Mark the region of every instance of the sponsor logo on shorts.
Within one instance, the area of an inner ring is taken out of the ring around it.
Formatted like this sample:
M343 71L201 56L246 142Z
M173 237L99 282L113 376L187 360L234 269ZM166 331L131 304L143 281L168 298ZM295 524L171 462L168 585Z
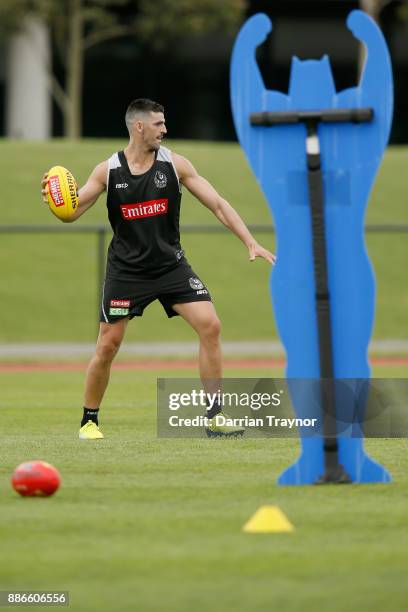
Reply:
M64 201L62 195L60 183L58 175L52 175L48 180L49 192L53 201L55 206L58 207L64 205Z
M156 187L160 188L164 188L167 184L167 178L166 174L158 170L155 175L154 180Z
M125 308L129 308L130 306L130 300L116 299L112 299L110 302L110 306L113 307L117 307L121 308L121 307Z
M195 290L198 290L203 289L204 285L203 284L199 279L195 277L191 277L189 280L190 287Z
M204 295L208 294L208 291L205 289L201 289L203 290L197 290L196 293L198 295L202 295L206 294Z
M113 316L119 316L128 315L129 313L129 308L110 308L109 310L109 314Z
M178 249L175 253L176 258L178 261L182 259L184 255L184 252L181 248L179 251Z
M164 199L157 199L138 203L126 204L120 206L123 218L126 220L130 221L162 214L167 214L168 208L168 198Z

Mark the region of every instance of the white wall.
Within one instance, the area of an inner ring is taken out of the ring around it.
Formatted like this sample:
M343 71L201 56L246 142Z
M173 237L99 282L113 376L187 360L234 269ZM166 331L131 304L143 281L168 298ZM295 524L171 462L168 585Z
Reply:
M6 72L6 136L13 138L40 140L49 138L51 134L51 97L49 91L46 68L50 61L50 43L48 29L38 18L27 19L21 32L13 36L9 45Z

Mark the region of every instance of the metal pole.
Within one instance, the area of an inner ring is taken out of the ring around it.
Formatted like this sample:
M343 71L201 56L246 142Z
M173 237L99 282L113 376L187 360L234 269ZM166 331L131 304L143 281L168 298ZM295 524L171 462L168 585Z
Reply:
M334 378L332 331L330 311L330 299L328 281L327 256L323 186L321 167L320 147L316 120L309 120L306 124L307 131L306 146L310 208L311 215L313 257L315 288L315 297L319 351L321 408L323 421L325 473L319 478L318 483L334 482L339 483L349 483L350 479L339 462L338 451L336 413L336 402Z
M105 237L107 229L103 226L99 226L97 230L97 329L99 334L99 311L101 307L101 304L103 292L103 287L105 272Z
M61 233L84 234L94 234L103 229L105 234L112 230L107 226L81 225L73 227L69 226L33 225L0 225L0 234L42 234ZM408 224L404 223L396 224L390 224L383 223L379 224L365 224L365 233L386 233L390 234L397 233L408 233ZM212 224L204 225L191 225L181 225L181 233L201 234L226 233L230 231L225 226ZM275 229L272 225L248 224L248 227L251 232L268 233L274 233Z

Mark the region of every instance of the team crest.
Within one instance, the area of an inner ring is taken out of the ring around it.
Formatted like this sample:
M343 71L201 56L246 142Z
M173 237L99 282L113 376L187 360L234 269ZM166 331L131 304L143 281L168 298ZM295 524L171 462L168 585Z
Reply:
M195 290L198 290L203 289L204 286L202 282L197 278L192 277L189 280L190 287Z
M155 175L154 180L156 187L160 188L164 188L167 184L167 175L162 172L158 170Z

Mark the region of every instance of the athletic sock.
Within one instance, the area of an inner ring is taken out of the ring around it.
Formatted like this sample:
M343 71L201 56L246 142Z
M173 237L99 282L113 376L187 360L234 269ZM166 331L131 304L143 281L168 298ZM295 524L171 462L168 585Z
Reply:
M221 412L222 410L222 406L217 402L219 401L215 401L211 409L209 411L207 408L206 413L206 415L205 416L210 419L211 419Z
M85 425L88 421L91 421L98 425L98 415L99 409L89 409L85 407L84 406L84 410L83 417L81 423L81 427Z

